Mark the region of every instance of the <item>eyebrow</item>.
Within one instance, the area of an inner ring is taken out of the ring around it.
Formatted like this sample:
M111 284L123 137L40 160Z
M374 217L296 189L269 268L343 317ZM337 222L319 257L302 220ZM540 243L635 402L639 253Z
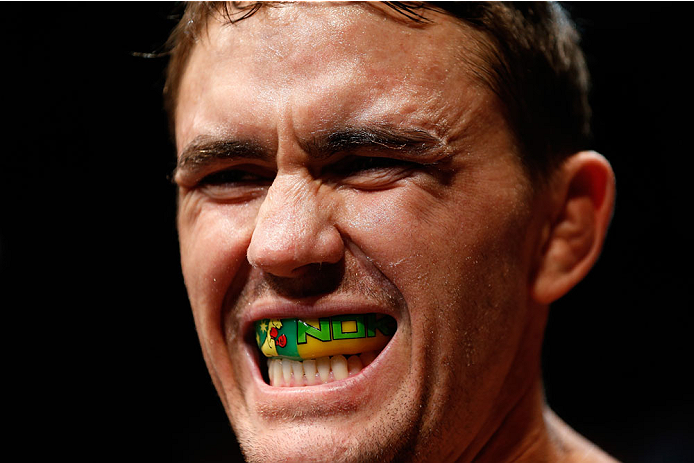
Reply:
M442 142L432 135L423 130L415 129L399 129L388 126L371 126L367 127L348 127L330 132L325 136L315 137L303 146L312 157L322 159L341 152L346 154L364 148L373 148L397 151L413 155L417 155L441 146Z
M326 159L338 153L348 154L365 148L394 151L413 156L420 156L443 145L442 141L425 131L418 129L400 129L384 125L362 127L346 127L328 132L319 133L311 139L300 144L301 148L314 160ZM221 161L246 160L257 160L270 161L275 154L255 140L219 139L208 136L199 136L183 149L178 159L174 173L181 170L195 173L210 165Z
M207 136L198 136L182 150L177 162L176 171L181 170L186 170L192 172L200 171L209 165L220 161L240 159L256 159L265 160L270 157L266 149L263 148L261 144L253 140L217 139Z

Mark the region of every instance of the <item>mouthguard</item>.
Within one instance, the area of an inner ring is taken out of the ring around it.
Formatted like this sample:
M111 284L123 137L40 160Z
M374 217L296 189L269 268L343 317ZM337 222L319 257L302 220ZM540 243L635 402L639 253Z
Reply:
M255 322L257 346L265 356L301 360L313 359L326 356L359 354L365 352L382 350L392 337L396 330L396 322L391 316L371 313L369 314L351 314L304 320L294 318L272 319L263 319Z

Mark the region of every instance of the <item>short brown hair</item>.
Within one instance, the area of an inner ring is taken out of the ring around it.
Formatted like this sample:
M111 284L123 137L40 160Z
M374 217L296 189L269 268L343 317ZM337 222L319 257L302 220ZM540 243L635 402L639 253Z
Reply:
M442 2L423 3L383 2L415 23L431 22L426 17L426 10L435 10L449 14L478 32L478 48L483 56L469 62L472 70L500 99L506 111L506 117L518 142L523 162L533 179L542 179L568 155L587 148L590 142L590 120L591 112L588 100L589 76L576 29L566 13L558 4L547 2ZM164 91L166 108L170 119L172 134L176 101L181 78L195 42L211 17L216 16L229 23L237 22L252 15L268 3L256 2L240 6L235 2L191 2L186 7L181 19L167 42L170 57Z

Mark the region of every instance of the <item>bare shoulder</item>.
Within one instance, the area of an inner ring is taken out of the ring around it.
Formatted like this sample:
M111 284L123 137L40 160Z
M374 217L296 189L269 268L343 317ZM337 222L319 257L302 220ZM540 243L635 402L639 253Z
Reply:
M579 434L559 418L553 411L546 407L543 414L546 427L549 435L557 451L558 461L565 463L604 463L617 463L618 461L606 453L594 444Z

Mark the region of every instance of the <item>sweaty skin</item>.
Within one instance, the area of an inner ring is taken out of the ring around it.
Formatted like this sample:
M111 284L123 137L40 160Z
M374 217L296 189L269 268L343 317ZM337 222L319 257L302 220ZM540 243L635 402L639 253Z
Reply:
M175 178L180 190L178 222L183 272L207 366L247 459L254 461L506 461L521 456L528 461L556 461L586 447L578 437L557 442L549 431L563 426L558 419L544 417L538 361L547 307L532 300L528 290L536 268L548 215L526 176L497 99L462 63L474 46L474 33L442 15L431 13L434 25L412 28L374 7L349 4L313 4L265 8L231 27L213 20L195 45L181 82L175 125L179 164ZM274 386L263 378L264 363L255 340L255 323L261 320L307 319L369 313L385 314L396 320L397 332L374 360L354 375L307 388L278 378Z

